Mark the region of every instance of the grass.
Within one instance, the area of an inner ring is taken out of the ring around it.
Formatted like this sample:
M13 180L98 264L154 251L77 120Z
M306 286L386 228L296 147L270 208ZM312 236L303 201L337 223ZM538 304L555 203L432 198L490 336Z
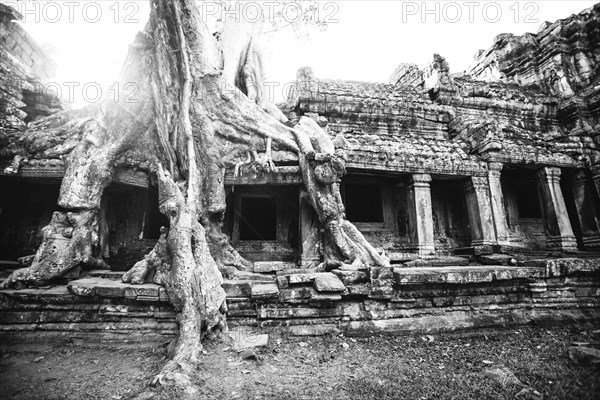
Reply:
M259 361L244 361L224 343L210 344L194 378L206 399L366 399L541 399L600 399L600 368L575 364L567 354L572 342L600 343L600 326L591 324L548 327L534 327L424 336L349 338L342 336L327 336L308 338L271 336L269 347L258 350ZM54 347L37 350L25 346L5 351L0 361L0 397L23 399L95 399L128 398L147 384L163 362L161 353L140 349L113 349L67 346ZM526 392L521 385L504 386L485 373L486 369L502 365L508 367L524 385L533 388ZM156 393L158 399L172 399L178 397L174 391L167 389ZM68 351L68 358L60 357L61 351ZM46 357L37 363L31 362L40 357ZM85 391L78 390L82 383Z

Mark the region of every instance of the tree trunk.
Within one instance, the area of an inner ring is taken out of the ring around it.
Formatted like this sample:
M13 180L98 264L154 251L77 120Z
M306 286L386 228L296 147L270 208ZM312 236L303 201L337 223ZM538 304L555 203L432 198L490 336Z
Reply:
M117 168L134 162L158 175L160 210L169 218L169 229L164 231L154 249L123 276L125 282L140 283L150 280L164 285L178 315L180 333L173 358L156 379L161 383L189 384L188 374L197 358L202 338L225 327L225 295L221 287L222 273L230 275L237 269L247 269L252 265L240 257L221 230L225 207L224 173L226 168L236 167L246 162L249 153L270 153L271 147L297 152L305 186L329 240L328 258L347 268L364 268L389 265L388 260L378 254L353 225L345 219L345 212L339 192L339 181L345 170L345 155L341 149L335 149L330 137L312 120L303 117L295 128L284 125L284 115L246 86L251 81L263 86L260 52L252 46L252 36L229 49L208 33L193 0L152 0L151 16L145 32L137 36L124 69L122 82L135 82L140 89L135 103L105 103L99 112L71 130L83 137L68 158L66 173L61 186L59 205L68 211L55 213L50 225L44 229L44 238L31 267L16 272L3 283L5 287L44 283L81 264L101 265L97 222L102 193ZM255 162L268 169L272 164L268 156ZM244 90L252 99L232 84L232 80L246 84ZM68 120L62 127L73 125Z

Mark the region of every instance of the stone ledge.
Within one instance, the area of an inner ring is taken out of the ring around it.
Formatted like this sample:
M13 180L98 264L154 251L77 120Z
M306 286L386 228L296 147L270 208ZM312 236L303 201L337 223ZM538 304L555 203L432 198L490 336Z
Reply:
M542 259L525 261L522 265L540 268L544 268L546 271L546 276L551 277L567 276L582 272L600 272L600 258L559 258L557 259Z
M146 302L168 302L169 299L164 288L160 285L149 283L138 285L126 283L117 280L104 278L84 278L69 282L66 288L70 292L78 296L87 297L116 298L124 298Z
M416 268L393 268L394 283L399 285L423 284L427 283L450 284L487 283L499 280L525 279L534 278L542 278L547 276L545 268L535 266L529 267L487 266L475 267L470 266L466 267L438 267Z

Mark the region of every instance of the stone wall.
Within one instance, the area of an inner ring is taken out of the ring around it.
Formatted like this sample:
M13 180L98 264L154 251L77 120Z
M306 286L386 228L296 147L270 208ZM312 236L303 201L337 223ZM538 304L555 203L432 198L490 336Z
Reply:
M16 21L21 19L20 13L9 7L0 3L0 85L3 89L0 93L0 128L8 130L16 130L23 129L27 123L41 116L46 116L61 110L65 107L60 100L45 84L55 75L56 64Z
M229 327L278 331L298 335L316 335L328 333L352 335L371 335L375 333L401 334L415 332L435 332L494 327L505 327L519 324L585 320L596 322L600 320L600 263L598 259L572 259L532 260L519 267L496 266L482 267L408 267L371 271L371 282L359 272L338 271L339 281L332 273L308 273L300 271L279 271L275 276L249 281L225 281L223 286L227 294ZM133 285L120 283L120 273L93 270L89 276L50 288L0 291L0 339L5 340L29 337L41 339L56 338L86 338L96 340L134 341L165 341L177 333L175 315L163 288L155 284Z

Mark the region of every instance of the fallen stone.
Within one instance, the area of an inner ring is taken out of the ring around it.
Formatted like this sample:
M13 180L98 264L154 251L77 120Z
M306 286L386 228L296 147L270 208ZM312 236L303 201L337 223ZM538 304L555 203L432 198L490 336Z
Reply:
M258 347L263 347L268 345L269 338L269 334L257 334L250 331L241 329L242 330L233 330L229 332L229 336L234 340L233 349L237 352Z
M589 366L600 365L600 350L595 348L589 347L578 346L574 346L569 349L568 355L570 359L574 362L578 364Z
M346 290L346 287L338 277L332 273L321 273L316 276L314 282L314 286L317 291L322 292L342 292Z
M497 366L488 368L484 370L484 374L490 377L497 382L504 388L512 386L525 386L515 375L510 369L503 365L499 365Z

